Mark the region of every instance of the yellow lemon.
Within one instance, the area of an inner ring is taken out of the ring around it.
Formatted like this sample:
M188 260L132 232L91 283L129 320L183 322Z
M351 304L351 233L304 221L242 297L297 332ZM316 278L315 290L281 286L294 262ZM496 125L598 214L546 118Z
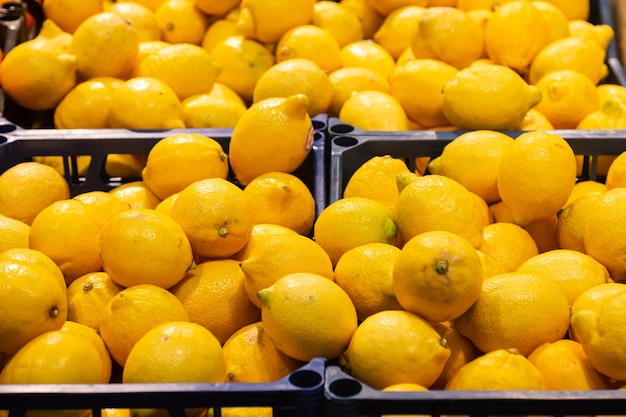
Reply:
M233 259L242 260L249 256L250 253L255 244L266 236L277 234L295 234L296 232L286 227L273 224L254 224L250 237L242 249L231 257Z
M47 255L58 265L62 272L68 285L75 279L87 273L99 271L102 267L98 240L100 236L101 225L98 221L94 208L78 200L72 199L67 199L52 203L40 212L32 222L29 237L29 247Z
M163 48L172 45L168 42L157 40L151 41L141 41L139 44L138 53L128 78L132 78L136 77L136 73L140 62L148 55L157 51Z
M434 59L415 59L407 62L403 65L397 65L395 71L391 74L390 81L391 94L401 104L409 119L427 128L449 125L450 123L444 115L442 110L443 96L441 92L446 83L454 77L458 71L456 68L442 61Z
M504 154L514 141L511 137L500 132L487 130L478 130L461 134L445 146L440 157L440 162L443 175L455 180L472 192L483 198L489 204L497 202L501 199L497 187L497 176L500 163Z
M514 272L523 262L532 257L538 255L538 248L531 235L524 229L516 224L504 222L498 222L485 226L483 229L482 243L479 249L484 253L494 259L501 267L506 272Z
M562 339L565 335L569 326L569 306L565 295L557 282L545 275L533 273L508 272L485 279L477 302L454 322L457 330L472 341L478 349L485 353L502 349L516 348L521 355L527 356L540 345Z
M606 184L595 180L584 180L580 181L577 181L568 199L564 205L564 209L566 207L580 197L591 194L600 194L607 190Z
M77 64L77 74L86 79L102 76L109 76L119 78L123 78L129 75L138 54L139 40L136 30L122 16L109 12L101 12L86 19L77 29L72 38L69 51L76 56Z
M579 19L584 20L588 20L589 16L590 8L589 2L585 0L549 0L550 3L560 8L569 20Z
M555 40L566 37L570 35L570 21L561 9L549 1L541 0L532 0L532 5L540 11L547 25L547 44Z
M220 0L193 0L196 7L206 14L211 15L221 16L225 15L230 11L238 6L240 2L239 0L226 0L228 1Z
M547 389L556 390L575 390L608 389L608 385L605 377L600 374L593 366L587 357L581 344L572 340L563 339L552 343L547 343L540 346L528 356L528 360L538 369L546 382Z
M417 315L406 311L387 310L375 314L365 319L357 328L346 351L340 356L340 363L351 375L375 389L381 389L399 383L415 383L429 388L440 375L450 355L450 351L445 342L429 322Z
M528 73L531 63L542 48L550 42L549 33L551 27L543 16L543 11L532 1L511 1L503 4L495 10L487 22L485 34L485 45L488 56L494 63L509 67L521 74Z
M245 186L244 193L248 194L250 200L255 202L256 208L253 215L255 225L261 223L265 224L269 223L278 224L289 228L303 235L308 235L312 229L315 218L315 200L311 192L304 182L296 176L288 173L278 172L270 172L258 176Z
M379 13L384 16L388 15L395 10L401 7L412 5L423 7L427 7L428 1L422 0L372 0L370 3L375 10Z
M143 181L132 181L115 187L109 191L109 194L127 204L133 209L145 208L152 209L156 207L161 201L145 184Z
M381 26L373 36L373 40L382 46L390 53L393 58L397 60L402 53L408 48L410 48L412 40L420 28L414 22L418 22L426 8L419 6L410 5L397 8L386 16Z
M110 108L110 103L112 92L124 82L120 79L111 77L96 77L78 84L66 94L54 110L54 128L61 129L87 128L100 129L110 127L108 119Z
M457 3L456 7L460 9L465 11L478 10L492 10L501 4L503 4L508 2L512 0L509 0L457 0Z
M611 164L608 169L605 182L605 189L608 190L613 188L622 187L626 186L626 152L623 152L617 156Z
M476 248L480 246L484 221L483 208L479 205L475 195L453 179L440 175L427 175L417 178L403 189L400 193L396 207L395 219L402 242L407 242L413 237L427 231L436 230L442 230L454 233L466 239Z
M253 102L256 103L266 99L280 97L288 97L300 94L306 95L308 99L307 111L310 118L326 112L331 102L333 89L326 72L312 60L305 58L293 58L275 64L261 75L254 88L253 95Z
M69 53L47 47L50 42L39 42L32 40L18 44L4 55L0 67L0 74L3 89L7 95L19 105L30 110L45 110L54 108L76 84L77 71L78 65L76 56Z
M533 60L528 75L528 79L531 84L536 84L542 77L550 72L565 69L574 70L586 75L595 86L608 75L608 68L604 62L606 55L605 50L593 41L572 36L568 36L551 42L539 51Z
M222 69L220 65L213 60L207 51L200 46L188 43L178 43L161 48L142 59L136 70L136 77L149 77L158 79L164 82L173 89L181 101L196 94L209 93L212 89L219 73Z
M482 355L482 354L473 344L469 339L459 333L454 326L452 322L433 323L435 329L445 341L450 351L450 356L445 365L442 372L437 380L431 385L430 389L444 389L448 381L466 364Z
M385 310L403 310L395 295L393 284L393 267L400 254L400 249L393 245L384 243L370 243L361 245L349 250L341 256L334 269L334 281L348 294L356 309L358 318L360 322L372 315Z
M598 311L604 302L615 295L623 293L626 289L626 288L622 283L608 282L590 288L582 292L571 307L571 317L579 311L587 310ZM569 336L571 340L579 341L572 326L570 322Z
M591 80L582 73L575 70L564 69L552 71L537 81L536 86L541 91L542 99L534 108L544 115L556 129L570 129L577 128L584 118L593 112L599 110L599 101L595 86Z
M190 242L181 226L169 216L153 209L128 209L111 218L104 227L99 237L100 256L104 270L108 273L112 280L125 287L142 284L150 284L166 288L170 288L181 280L192 264L193 260Z
M64 324L60 331L65 332L70 332L82 336L86 339L91 342L98 352L100 356L102 364L102 378L101 382L106 384L110 382L112 371L112 359L101 337L97 334L95 330L85 325L68 320Z
M27 249L14 249L16 256L8 258L10 250L2 253L7 255L0 260L2 288L0 292L2 314L0 322L0 352L13 354L29 341L42 333L60 329L67 318L67 300L65 288L60 284L59 275L60 270L54 265L50 265L51 260L39 252ZM27 257L30 250L49 260L47 265L40 263L20 259L20 253L26 252Z
M600 47L606 50L615 36L615 31L610 25L602 24L594 24L586 20L578 19L569 20L568 27L571 36L592 40L598 43Z
M554 127L547 117L543 114L534 108L531 108L526 114L520 125L518 126L517 130L531 131L532 130L553 130Z
M262 100L251 105L241 118L233 130L229 147L229 161L234 174L241 184L245 186L257 176L269 172L276 171L289 173L294 171L302 164L313 144L314 136L314 131L308 112L309 98L303 94L296 94L288 97L275 97ZM277 146L276 138L280 138L280 146Z
M333 279L333 267L329 256L317 242L307 237L294 233L272 233L263 235L257 235L252 242L245 255L240 258L240 267L245 277L245 290L249 298L256 306L261 307L263 303L256 297L258 292L272 285L281 277L288 274L301 272L310 273L325 277L331 280ZM291 248L287 251L283 248Z
M541 373L529 360L514 349L498 349L484 354L462 367L449 381L446 385L445 390L543 390L548 389Z
M466 12L452 7L427 7L420 18L418 25L419 29L413 37L411 47L415 58L435 58L447 63L459 69L466 68L483 54L484 44L484 37L483 32L477 21L469 16Z
M188 321L188 316L181 302L170 292L160 287L148 284L142 284L129 287L117 293L112 297L104 308L100 322L100 334L113 358L117 363L123 367L130 352L137 341L150 330L160 324L173 321Z
M265 332L262 322L258 321L242 327L233 334L223 345L222 351L225 357L228 382L274 382L286 376L302 366L303 362L290 357L278 350Z
M146 165L142 172L142 178L145 183L160 199L164 199L173 194L181 191L193 182L208 178L219 178L226 179L228 172L228 161L227 156L219 142L212 138L198 133L178 133L166 137L155 144L148 154Z
M189 128L234 128L247 109L246 105L242 102L239 96L235 99L216 93L214 88L211 93L205 94L194 95L182 101L185 126Z
M558 218L556 214L546 218L527 224L524 228L531 236L535 242L539 253L542 253L560 248L557 234Z
M166 214L171 216L171 211L173 204L175 201L179 193L175 193L166 198L156 205L155 210L160 211Z
M357 327L357 317L354 305L346 293L333 281L321 275L303 272L285 275L277 280L273 285L258 292L257 295L261 303L262 321L266 334L280 351L298 360L308 361L316 357L323 357L329 359L337 358L347 347Z
M154 11L154 16L160 28L161 34L161 39L170 43L187 43L199 46L209 25L208 16L197 8L194 1L180 0L167 0L161 2Z
M112 128L142 129L171 129L184 127L182 105L175 91L164 82L155 78L145 77L135 77L124 82L111 96L111 111L109 115L109 122Z
M182 321L173 321L155 326L140 338L133 347L126 361L123 372L123 383L155 383L172 382L177 383L186 382L207 383L224 382L226 378L226 366L220 343L210 331L198 324Z
M247 37L258 40L265 43L277 42L284 33L288 30L299 25L307 24L312 20L315 0L247 0L240 7L239 15L237 21L237 31Z
M375 33L380 27L384 20L384 15L378 12L368 0L340 0L340 4L357 15L363 26L363 39L371 39Z
M249 239L253 225L252 217L250 213L253 206L247 195L242 190L232 183L222 178L210 178L194 182L178 193L177 197L172 206L171 217L180 224L190 242L194 255L209 258L225 258L234 254L242 248Z
M399 302L406 310L419 315L430 322L440 322L454 320L462 314L478 299L483 281L482 264L473 246L464 238L450 232L434 230L422 233L412 238L405 243L393 267L393 289Z
M558 220L557 229L557 238L561 248L586 253L583 239L585 227L586 219L592 216L593 213L589 211L589 206L600 196L600 192L582 196L573 201L557 213Z
M472 66L461 70L450 80L444 85L442 109L444 116L457 128L467 130L487 129L496 130L514 130L520 125L528 110L535 106L541 99L541 92L537 87L529 85L514 71L510 68L502 65L491 64Z
M339 118L343 121L356 127L363 130L396 131L410 130L410 122L405 111L400 102L389 93L375 90L354 91L349 98L344 102L339 113Z
M67 319L87 326L99 333L99 326L103 311L107 303L112 297L123 289L123 287L115 283L106 272L92 272L79 277L69 284L67 288L68 310Z
M42 5L44 15L55 23L64 31L73 34L77 28L84 20L93 15L103 11L103 2L99 0L88 0L84 1L78 0L69 1L63 0L50 0L44 5Z
M125 2L132 1L140 4L146 7L150 10L154 12L159 5L165 1L166 0L120 0L116 2Z
M530 131L519 136L503 155L497 175L497 186L502 200L511 210L514 222L523 226L534 221L541 220L556 214L567 200L576 181L576 159L572 149L565 139L558 135L544 131Z
M390 91L390 85L388 80L384 78L381 74L370 69L359 67L349 67L345 68L341 68L329 74L329 80L331 83L333 91L331 102L328 110L328 114L337 118L345 101L349 99L353 92L358 91L375 90L387 93Z
M505 272L503 266L491 256L480 250L476 250L477 253L481 262L483 273L483 279Z
M596 370L609 377L618 380L626 380L626 363L625 359L626 353L623 348L624 336L624 318L620 313L626 304L626 295L621 292L607 297L600 304L597 309L581 309L571 315L571 325L590 362Z
M311 22L315 25L328 31L333 35L339 44L340 48L352 42L363 40L365 37L363 23L355 11L338 2L327 0L320 0L315 3L313 16Z
M17 248L29 248L29 240L30 226L23 222L0 214L0 252L10 249Z
M220 344L224 344L235 332L244 326L256 322L260 317L260 309L249 300L245 287L245 276L240 267L238 261L229 259L203 261L190 270L180 282L170 290L182 303L189 316L189 320L206 328L216 337Z
M395 68L395 61L392 55L380 45L369 39L362 40L353 42L346 45L341 48L341 59L342 67L358 67L370 69L377 72L387 80Z
M610 101L606 101L598 107L598 109L589 113L581 119L575 128L580 129L592 130L599 129L622 129L626 128L626 106L620 102Z
M217 43L229 37L238 35L235 26L236 22L227 18L221 18L211 23L207 29L200 45L205 49L211 53L213 48L217 45Z
M263 74L275 64L275 58L269 49L261 43L253 39L249 39L241 35L233 35L216 42L214 46L210 49L210 57L221 66L222 70L218 75L216 81L234 90L246 102L252 102L254 90L257 83Z
M62 289L67 287L66 286L65 280L61 271L54 261L42 252L29 248L12 248L0 253L0 260L5 260L12 262L24 263L28 265L32 264L40 266L46 269L48 273L51 273L57 280Z
M130 1L111 3L106 7L106 11L114 13L119 15L126 19L136 31L140 42L149 41L159 41L161 38L161 30L152 10L151 10L146 6L136 2Z
M120 212L129 209L130 205L116 198L112 195L104 191L88 191L76 195L72 198L95 208L97 219L102 227L111 217Z
M327 74L341 67L340 45L330 31L315 25L309 24L294 27L285 32L277 42L275 52L275 58L277 63L290 59L297 58L304 58L316 62ZM325 51L321 55L320 51Z
M401 159L393 157L389 155L374 156L361 165L350 177L345 187L343 194L343 198L356 197L365 197L379 202L385 205L392 215L394 214L399 194L398 188L396 184L396 177L401 174L411 173L405 162Z
M390 212L383 204L371 199L362 197L352 197L338 200L327 206L319 215L314 225L314 240L329 254L334 266L343 254L349 250L363 244L372 243L384 243L391 244L395 243L398 228L393 220Z

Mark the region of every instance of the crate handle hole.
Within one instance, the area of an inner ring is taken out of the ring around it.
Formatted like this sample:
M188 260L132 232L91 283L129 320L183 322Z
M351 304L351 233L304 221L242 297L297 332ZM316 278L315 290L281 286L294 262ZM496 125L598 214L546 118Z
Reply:
M348 136L342 136L333 139L333 143L336 145L344 147L349 147L354 146L358 144L358 140L356 138Z
M17 129L16 125L10 124L0 124L0 133L9 133L14 131Z
M339 123L334 125L329 129L334 133L337 134L344 134L349 133L354 131L355 129L354 127L348 124Z
M0 136L0 144L4 144L4 143L8 142L8 138L7 138L4 136Z
M342 397L349 397L354 396L360 393L362 389L362 385L357 380L344 378L332 382L329 387L330 390L334 395Z
M292 373L289 378L289 382L295 386L301 388L312 388L322 383L322 378L320 374L316 372L309 370L300 370Z

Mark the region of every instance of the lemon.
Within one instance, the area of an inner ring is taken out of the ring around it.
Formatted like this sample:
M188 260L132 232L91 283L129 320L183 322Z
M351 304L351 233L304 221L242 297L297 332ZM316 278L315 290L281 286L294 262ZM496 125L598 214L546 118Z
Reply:
M235 27L236 23L235 21L227 18L221 18L210 24L204 35L200 45L205 49L211 53L217 43L229 37L238 35Z
M253 215L255 224L268 223L278 224L289 228L303 235L308 235L312 229L315 218L315 200L312 193L303 181L295 175L281 172L270 172L258 176L245 186L244 193L248 194L251 201L255 201L256 209Z
M0 66L0 74L3 89L9 97L22 107L31 110L45 110L54 108L76 84L76 77L78 65L76 56L66 52L48 48L48 42L39 42L32 40L18 44L3 56Z
M140 42L151 41L157 41L161 40L161 30L152 10L140 3L130 1L111 3L105 10L119 15L131 23L130 24L136 31Z
M166 0L161 2L154 10L154 16L160 28L161 34L161 39L170 43L187 43L199 46L209 25L208 16L195 6L194 1L182 0Z
M426 7L428 1L422 0L372 0L370 3L373 8L379 13L384 16L388 15L395 10L401 7L412 5L422 7Z
M590 288L582 292L571 307L571 317L579 311L587 310L598 311L599 309L606 300L618 294L620 294L626 290L622 283L608 282ZM569 335L570 339L578 341L578 339L572 325L570 322Z
M173 205L175 201L178 196L178 193L174 193L160 202L159 202L155 208L155 210L160 211L166 214L171 216L171 210Z
M80 24L89 17L103 11L103 2L100 0L87 0L83 1L79 0L68 1L62 0L50 0L44 5L42 5L43 12L47 19L50 19L64 31L73 34Z
M250 244L244 255L240 257L240 267L245 277L245 290L250 300L259 308L263 305L257 297L258 292L272 285L281 277L288 274L302 272L315 274L333 280L333 268L330 257L317 242L307 237L294 233L275 233L258 235L251 239ZM293 248L287 252L283 248Z
M419 19L419 28L412 40L411 47L415 58L433 58L438 59L459 69L466 68L483 54L484 37L483 32L476 20L472 18L464 11L451 7L427 7Z
M211 15L221 16L225 15L230 11L238 6L240 2L239 0L226 0L228 1L220 0L193 0L196 7L206 14Z
M550 3L553 4L563 11L563 12L569 20L581 19L582 20L588 20L589 16L590 8L589 2L585 0L549 0Z
M255 244L266 236L277 234L295 234L296 232L286 227L273 224L254 224L250 237L242 249L232 256L231 259L242 260L248 257L252 250Z
M264 73L275 64L275 60L274 56L266 46L259 42L253 39L249 39L241 35L233 35L216 42L214 46L210 49L211 58L221 66L222 70L218 75L216 81L232 89L246 102L252 102L255 87L262 75Z
M173 194L181 191L186 187L196 181L208 178L219 178L226 179L228 172L228 159L220 143L214 139L198 133L178 133L166 137L158 142L150 149L145 167L142 172L142 178L146 185L162 200Z
M129 205L129 208L136 209L143 208L154 209L161 201L145 184L143 181L132 181L120 185L110 190L109 193L114 197Z
M491 204L499 201L500 197L497 187L497 174L502 157L508 148L512 145L513 141L511 137L500 132L488 130L478 130L461 134L445 146L438 162L431 161L431 164L440 163L443 175L455 180L472 192L484 199L486 203Z
M65 279L61 271L54 261L42 252L29 248L12 248L0 253L0 260L5 260L11 262L24 263L28 265L33 264L44 268L55 277L62 289L66 287Z
M576 181L576 159L572 149L565 139L555 134L542 131L532 131L520 135L503 155L497 177L497 187L503 202L511 209L514 223L523 225L549 217L557 213L563 206L570 194ZM524 175L518 174L524 171Z
M619 187L626 185L626 152L621 152L613 161L609 167L606 175L605 186L606 190Z
M435 127L449 125L450 123L443 114L442 109L443 96L441 92L445 84L455 76L458 70L454 67L442 61L434 59L415 59L407 62L403 65L398 65L390 78L391 95L399 101L409 118L425 127Z
M169 290L180 300L189 316L190 321L200 325L209 330L222 345L239 329L260 319L260 309L251 302L245 288L245 276L240 267L238 261L231 259L205 260L189 270L183 279L175 286ZM212 306L209 310L208 305Z
M276 63L290 59L297 58L305 58L317 63L327 74L341 67L340 47L337 41L330 31L315 25L309 24L307 25L301 25L291 28L281 36L276 45L275 53ZM318 53L323 50L323 54Z
M206 50L197 45L186 43L177 43L160 49L148 55L142 59L137 68L135 73L137 77L149 77L158 79L166 83L177 95L181 101L193 95L210 92L222 68L218 63L214 61Z
M242 190L232 183L222 178L210 178L196 181L180 191L172 206L171 217L180 224L190 242L194 255L209 258L226 258L236 253L246 244L250 236L253 224L250 212L253 206L247 195Z
M262 321L266 334L280 351L298 360L309 361L317 356L329 359L337 358L347 347L357 327L357 317L354 305L346 293L335 283L326 277L315 274L302 272L285 275L277 280L273 285L258 292L257 295L261 303Z
M623 318L620 312L626 301L626 296L620 292L604 299L596 309L581 309L571 315L571 325L589 360L595 369L607 376L619 380L624 380L626 376L626 364L623 346L624 335L623 330Z
M450 80L444 85L442 109L444 115L455 127L465 130L487 129L492 130L514 130L520 125L528 110L535 106L541 99L541 91L536 87L528 84L509 67L494 64L473 66L461 70Z
M198 324L181 321L173 321L155 326L141 337L133 347L126 361L123 372L123 383L188 382L224 382L226 378L226 366L220 343L210 331Z
M557 238L560 246L564 249L575 250L586 254L583 238L585 223L587 218L592 216L588 209L593 202L600 195L599 194L592 194L580 197L566 206L565 208L558 212Z
M82 324L68 320L67 319L60 331L73 333L81 336L88 340L96 349L100 355L102 366L102 383L109 383L112 372L112 360L104 342L94 329Z
M387 310L377 313L365 319L357 328L346 351L340 357L341 364L351 375L375 389L381 389L399 383L415 383L429 388L440 375L450 355L450 351L445 342L429 322L417 315L406 311Z
M408 242L412 237L431 230L442 230L454 233L466 239L476 248L480 246L484 223L483 210L477 201L476 196L454 180L441 175L427 175L416 179L405 187L400 193L396 208L395 219L402 242Z
M41 49L44 48L53 50L59 53L63 53L68 51L73 36L59 27L60 26L50 19L43 19L39 33L31 40L35 42L26 41L21 43L27 43L30 45L35 46Z
M544 17L541 9L533 1L525 0L523 1L511 1L503 4L495 10L487 22L485 36L485 45L488 56L494 63L506 66L521 74L527 74L534 59L541 49L550 42L549 31L551 27Z
M480 251L489 256L502 268L504 272L513 272L525 261L539 254L537 245L529 232L516 224L505 222L496 222L483 228L483 236Z
M502 349L516 348L525 357L542 344L556 341L564 337L569 326L569 306L567 300L558 283L548 276L534 273L508 272L485 279L477 302L454 322L459 333L470 339L479 350L485 353Z
M599 108L583 117L575 127L577 129L591 130L600 129L622 129L626 128L626 106L620 102L610 101L605 101Z
M544 219L529 223L524 228L535 242L539 253L542 253L560 248L558 241L557 231L558 219L557 215L555 214Z
M265 332L262 322L259 321L242 327L231 336L223 345L222 351L225 357L228 382L274 382L286 376L302 366L303 362L290 357L278 350Z
M0 252L10 249L17 248L29 248L29 240L30 226L23 222L0 214L0 229L1 233L0 238Z
M266 43L277 42L284 33L288 30L299 25L307 24L312 20L315 0L247 0L240 7L239 15L237 21L237 31L247 37Z
M109 120L111 127L133 129L163 129L184 128L182 105L175 91L164 82L154 78L146 77L135 77L124 82L111 96Z
M327 111L330 116L338 116L345 101L356 91L375 90L387 93L390 91L390 85L388 80L384 78L381 74L370 69L359 67L339 68L328 75L333 91L331 102Z
M130 73L138 53L139 39L136 31L122 16L109 12L101 12L86 19L77 29L74 34L68 51L76 56L77 64L77 74L86 79L102 76L109 76L119 78L124 78Z
M608 75L608 68L604 62L606 55L605 50L595 42L590 40L572 36L570 36L551 42L539 51L533 60L528 75L528 79L531 84L537 84L542 77L550 72L565 69L575 70L585 75L596 85Z
M194 95L182 101L185 126L189 128L233 128L246 111L247 107L239 100L229 98L213 93Z
M291 96L270 98L259 101L250 106L241 118L233 130L229 147L229 162L236 177L242 185L246 185L257 176L269 172L275 171L291 173L297 169L306 158L313 144L314 130L309 116L307 112L309 100L305 94L296 94ZM280 138L281 146L276 146L276 138Z
M100 236L101 225L98 221L94 208L78 200L72 199L67 199L54 202L41 211L32 222L29 237L29 247L47 255L58 265L65 277L66 283L70 284L73 280L87 273L99 271L102 267L98 240Z
M346 45L341 48L341 59L342 67L346 68L351 67L357 67L369 69L377 72L387 80L395 68L395 61L392 55L380 45L369 39L362 40L353 42Z
M263 73L259 78L254 88L253 95L253 102L256 103L265 99L280 97L288 97L303 93L308 99L307 111L310 118L326 112L331 102L333 89L326 72L312 60L305 58L294 58L277 63Z
M378 12L368 0L340 0L340 4L355 14L361 22L363 27L363 39L371 39L375 33L380 27L384 20L384 15Z
M431 385L430 389L444 389L448 381L466 364L482 355L482 354L473 344L469 339L459 333L454 326L452 322L433 323L434 328L445 341L447 346L450 351L450 356L445 365L442 372L437 380Z
M191 246L181 226L169 216L153 209L128 209L114 216L106 223L99 237L100 256L103 268L109 275L114 282L125 287L142 284L151 284L165 288L169 288L182 280L193 261Z
M607 49L611 41L615 37L615 33L613 29L610 25L602 24L594 24L588 21L579 19L569 20L568 27L571 36L592 40L596 42L605 50Z
M415 236L405 243L393 267L393 289L399 302L406 310L419 315L430 322L442 322L456 319L475 303L480 293L483 279L481 262L473 246L464 238L446 231L428 231Z
M314 225L314 240L329 254L334 266L343 254L349 250L363 244L372 243L384 243L391 244L395 243L398 228L393 220L390 212L383 204L371 199L362 197L352 197L338 200L327 206L319 215Z
M315 25L328 31L333 35L339 44L340 48L352 42L363 40L365 37L363 23L359 17L354 11L338 2L327 0L320 0L315 3L313 16L311 22Z
M593 366L587 357L581 344L572 340L563 339L552 343L547 343L539 347L529 355L528 360L533 363L542 375L546 383L547 389L558 390L578 390L601 389L608 389L608 385L605 377L600 374Z
M361 245L349 250L341 256L334 269L334 281L348 294L356 309L359 322L376 313L387 310L403 310L395 295L393 285L393 267L400 253L400 249L393 245L384 243L372 243Z
M396 131L410 130L410 122L405 111L400 102L389 93L375 90L356 91L344 102L339 113L339 118L343 121L363 130Z
M488 352L463 366L446 384L445 390L543 390L548 389L541 373L529 360L514 349L498 349Z
M386 16L381 26L373 36L373 40L382 46L390 53L393 58L397 60L402 53L408 48L410 48L412 40L419 29L415 22L418 22L426 8L419 6L410 5L397 8Z
M105 306L100 323L100 334L115 362L123 367L130 352L137 341L151 329L161 324L173 321L188 321L188 316L181 302L170 292L160 287L148 284L142 284L126 288L114 295Z
M67 301L65 289L59 279L60 270L42 253L28 249L15 249L4 252L5 256L0 260L2 287L0 293L2 313L0 323L0 352L12 354L16 352L30 340L43 333L61 328L67 317ZM20 259L22 252L28 256L29 251L49 260L46 265L35 262ZM14 253L13 258L9 258L10 253Z
M561 9L549 1L541 0L532 0L532 5L540 11L547 25L547 35L548 43L558 39L566 37L570 35L570 21Z
M95 272L86 274L76 279L69 284L67 288L68 312L67 317L68 321L72 321L89 327L93 329L99 334L99 326L103 311L107 303L112 297L123 289L123 287L115 283L106 272Z
M67 93L56 107L54 111L54 126L58 129L88 128L99 129L110 127L108 119L110 108L110 100L113 91L124 82L120 79L112 77L96 77L89 80L79 83Z
M606 184L595 180L580 180L582 181L577 181L568 199L564 205L564 209L566 207L580 197L582 197L591 194L600 194L604 192L607 188Z
M547 117L540 112L534 108L531 108L526 114L520 125L518 126L518 130L530 131L533 130L553 130L554 127Z

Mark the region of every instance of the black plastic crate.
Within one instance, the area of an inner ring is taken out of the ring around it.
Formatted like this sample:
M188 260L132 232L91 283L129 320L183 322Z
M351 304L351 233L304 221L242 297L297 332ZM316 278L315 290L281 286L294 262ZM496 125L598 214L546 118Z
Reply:
M527 415L546 416L593 415L626 415L626 390L550 391L450 391L440 390L401 392L382 391L371 388L344 372L337 366L328 366L326 370L325 385L326 417L377 417L383 415L423 415L436 417L450 415L478 417L479 416L522 416Z
M80 384L0 385L0 410L10 410L9 417L23 417L26 410L38 410L91 409L94 417L101 417L101 408L150 408L167 409L171 417L186 417L184 408L213 408L213 416L220 417L224 407L272 407L273 416L318 417L322 416L325 360L321 358L316 358L278 381L270 383L186 383L126 384L117 383L88 385Z
M330 140L330 164L328 199L328 205L343 197L343 192L347 183L354 172L365 162L375 156L391 155L396 158L402 158L411 170L415 170L415 159L419 157L436 157L440 155L446 145L466 131L416 131L394 132L378 132L374 134L370 132L358 131L363 133L354 133L334 136ZM548 132L557 134L565 139L570 145L576 155L583 155L582 172L578 180L602 180L597 171L598 155L618 155L626 150L626 130L552 130ZM515 138L525 132L521 131L504 131L503 133Z

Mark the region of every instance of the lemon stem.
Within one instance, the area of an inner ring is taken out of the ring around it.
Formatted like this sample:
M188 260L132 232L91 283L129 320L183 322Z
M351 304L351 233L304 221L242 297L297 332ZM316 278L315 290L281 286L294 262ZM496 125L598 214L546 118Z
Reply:
M226 237L228 234L228 228L225 226L221 226L218 230L218 235L221 237Z
M60 312L58 308L59 307L53 306L49 311L49 316L52 318L57 318Z
M449 264L447 260L440 260L436 262L435 269L438 274L446 274L448 271Z

